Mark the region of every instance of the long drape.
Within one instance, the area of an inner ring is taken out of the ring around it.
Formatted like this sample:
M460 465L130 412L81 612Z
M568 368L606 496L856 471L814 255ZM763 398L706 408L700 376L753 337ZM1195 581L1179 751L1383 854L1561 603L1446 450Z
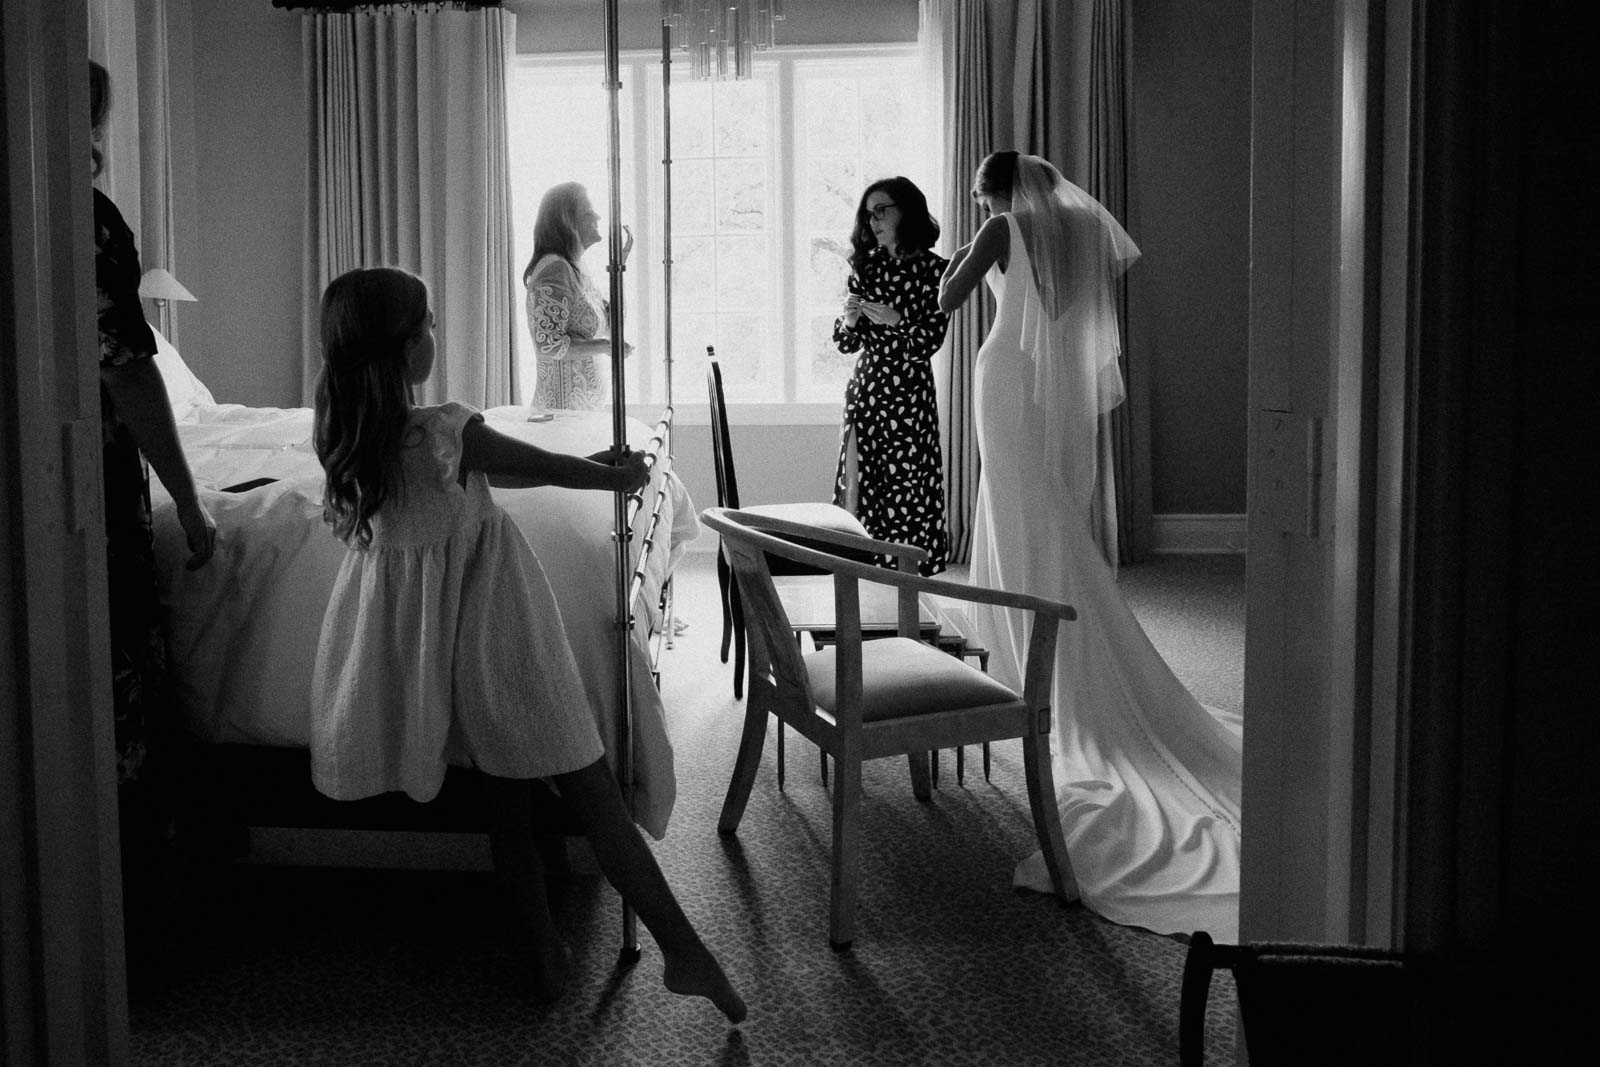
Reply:
M1089 192L1128 228L1128 164L1130 17L1126 0L1016 0L1016 52L1012 89L1014 148L1051 159L1067 177ZM1122 368L1129 399L1106 418L1100 434L1102 469L1114 472L1116 516L1097 533L1110 561L1131 562L1148 555L1151 525L1148 426L1148 381L1136 347L1129 342L1127 295L1124 287L1117 298L1123 346Z
M162 267L194 286L195 279L178 257L173 222L174 187L167 0L89 0L90 57L105 66L111 79L112 107L101 145L104 166L96 184L114 201L136 237L142 268ZM175 343L180 342L170 307L156 309L156 326Z
M946 197L941 216L949 248L968 240L982 221L968 196L975 167L988 152L1010 148L1051 159L1066 176L1092 194L1128 228L1129 62L1129 11L1125 0L922 0L922 46L937 57L944 83L943 112ZM1109 415L1102 433L1102 467L1115 473L1117 543L1104 545L1111 559L1129 562L1148 554L1151 525L1147 373L1128 329L1126 291L1118 295L1128 400ZM941 367L940 389L948 404L942 429L946 454L946 493L953 563L969 559L971 515L981 461L971 431L970 389L972 362L992 319L991 303L985 291L951 319L948 366Z
M1130 16L1125 0L1098 0L1094 7L1091 59L1089 163L1086 188L1126 226L1132 225L1129 186L1131 129ZM1116 526L1119 533L1118 559L1125 564L1149 557L1152 539L1152 495L1150 463L1148 363L1130 334L1129 294L1125 281L1118 294L1118 314L1123 346L1122 367L1128 400L1111 413L1105 428L1110 456L1103 456L1117 472L1116 497Z
M516 315L510 224L510 185L506 121L508 55L515 42L514 15L497 9L395 9L303 14L302 43L309 131L303 383L305 402L310 403L319 366L318 298L329 281L355 266L393 265L415 272L428 284L435 311L437 356L434 372L418 390L419 404L458 400L482 407L513 403L517 392L514 350Z
M945 255L972 237L983 218L969 195L975 165L990 150L994 140L984 0L922 0L920 35L926 61L935 64L941 75L943 144L940 155L945 202L936 212L942 225L941 247ZM981 467L972 419L972 373L977 351L992 322L993 301L983 287L952 320L936 372L939 393L950 563L966 563L970 558L973 513Z

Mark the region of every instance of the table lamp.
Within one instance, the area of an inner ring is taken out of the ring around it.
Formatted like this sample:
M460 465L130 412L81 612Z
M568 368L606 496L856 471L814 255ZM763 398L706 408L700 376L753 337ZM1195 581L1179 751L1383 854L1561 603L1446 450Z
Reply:
M197 301L195 297L164 268L151 268L142 275L138 290L139 296L152 301L156 307L161 321L158 326L162 333L170 339L172 333L168 301Z

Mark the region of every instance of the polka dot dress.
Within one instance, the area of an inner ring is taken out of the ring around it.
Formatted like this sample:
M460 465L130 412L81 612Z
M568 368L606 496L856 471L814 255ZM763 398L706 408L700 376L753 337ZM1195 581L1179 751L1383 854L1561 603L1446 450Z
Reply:
M857 450L858 498L855 513L872 537L916 545L930 553L919 569L926 576L944 571L948 555L941 450L935 386L931 359L943 343L949 317L937 308L938 285L947 261L929 250L901 259L880 248L871 251L864 270L849 277L848 290L868 301L891 304L902 316L894 326L874 323L862 316L853 329L836 320L832 337L842 353L860 352L845 394L841 448L834 493L836 505L847 506L845 474L851 437Z

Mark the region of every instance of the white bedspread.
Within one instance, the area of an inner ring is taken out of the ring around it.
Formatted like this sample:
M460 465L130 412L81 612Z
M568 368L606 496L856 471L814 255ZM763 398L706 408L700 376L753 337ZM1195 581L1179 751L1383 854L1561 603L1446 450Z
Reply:
M211 564L193 573L182 566L187 551L171 500L153 477L157 555L170 611L171 657L183 704L198 735L210 741L301 747L308 745L310 675L323 612L344 549L321 520L321 469L311 448L311 410L211 405L179 424L179 433L205 501L218 524L218 550ZM614 746L622 686L613 634L616 611L613 495L544 487L492 491L526 536L551 581L573 651L586 679L591 708L609 751ZM699 529L696 509L676 475L655 473L652 488L667 480L662 525L647 571L644 593L630 648L633 664L636 814L640 826L657 838L664 835L675 797L673 761L662 704L650 679L646 624L656 625L661 584ZM494 428L554 451L589 454L609 446L612 432L609 412L557 412L549 422L527 423L521 406L485 411ZM629 419L629 445L645 448L653 429ZM271 484L239 493L220 490L257 478L276 478ZM639 531L648 519L647 507L634 523Z

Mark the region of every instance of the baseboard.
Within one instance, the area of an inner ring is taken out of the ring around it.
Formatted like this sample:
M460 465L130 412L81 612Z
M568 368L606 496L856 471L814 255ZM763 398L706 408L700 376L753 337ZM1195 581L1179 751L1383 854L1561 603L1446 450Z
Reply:
M1246 516L1242 514L1157 514L1152 517L1152 551L1161 554L1241 554L1245 552L1246 540Z
M273 827L250 827L250 851L242 862L274 866L348 867L367 869L493 871L486 834L430 831L426 832ZM564 840L573 872L597 876L601 872L587 839L571 835Z
M465 833L352 830L314 828L250 827L250 850L245 862L276 866L346 867L382 869L492 871L486 835Z

